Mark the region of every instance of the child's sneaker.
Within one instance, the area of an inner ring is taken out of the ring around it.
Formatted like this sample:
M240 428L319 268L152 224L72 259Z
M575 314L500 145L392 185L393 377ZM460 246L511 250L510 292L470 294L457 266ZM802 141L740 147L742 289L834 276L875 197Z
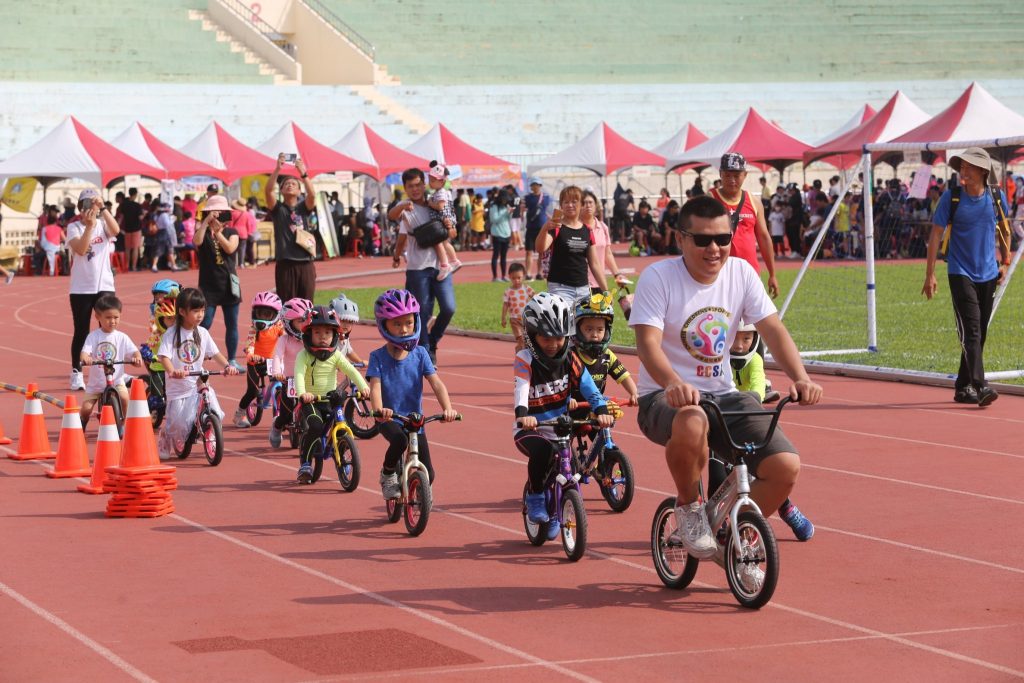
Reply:
M553 519L548 523L547 530L547 540L555 540L559 535L560 530L560 525L558 519Z
M780 509L780 516L792 530L796 538L802 542L810 540L814 534L814 525L802 513L794 504L790 503L786 509Z
M401 489L398 482L397 473L385 474L382 470L380 477L380 483L383 496L385 500L395 500L401 498Z
M544 493L526 494L525 499L527 510L527 517L530 522L537 524L548 523L550 519L546 509Z
M83 374L80 370L72 370L70 378L70 390L74 391L83 390L85 389L85 384Z
M307 485L312 483L313 474L312 465L309 463L305 463L300 466L298 473L297 480L299 484Z
M269 431L269 442L271 446L276 449L280 447L282 440L282 434L280 430L276 428L276 426L272 424Z
M6 275L6 284L9 285L11 284L15 276L15 272L11 271Z
M437 282L443 281L451 275L453 271L451 265L447 264L444 264L439 267L439 271L436 277Z
M463 267L463 263L457 259L451 265L451 274L453 274Z
M233 420L233 424L237 427L243 429L252 427L248 419L245 411L238 407L235 412Z

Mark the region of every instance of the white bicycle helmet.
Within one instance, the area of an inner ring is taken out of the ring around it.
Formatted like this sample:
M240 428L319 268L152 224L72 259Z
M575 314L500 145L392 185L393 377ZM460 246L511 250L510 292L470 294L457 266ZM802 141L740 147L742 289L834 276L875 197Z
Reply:
M359 306L353 300L348 299L343 293L331 301L330 307L336 312L340 321L359 322Z
M753 339L751 345L747 352L743 354L730 353L730 363L736 370L743 369L757 352L759 344L759 334L753 324L746 324L740 321L740 326L736 333L747 332L753 332Z

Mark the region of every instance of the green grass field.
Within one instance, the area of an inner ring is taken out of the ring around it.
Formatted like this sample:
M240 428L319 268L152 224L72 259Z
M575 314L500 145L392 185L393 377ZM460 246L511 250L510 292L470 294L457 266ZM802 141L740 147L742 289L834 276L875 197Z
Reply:
M876 268L878 351L822 356L822 360L935 372L956 373L959 361L959 349L943 263L938 266L939 295L927 302L921 294L925 267L923 263L878 264ZM784 320L802 351L834 349L867 349L865 273L863 263L844 264L823 263L810 268ZM1008 289L992 322L985 353L987 370L1014 370L1024 368L1024 358L1021 341L1024 337L1024 285L1020 273ZM461 328L502 333L500 325L501 299L505 283L456 283L457 312L452 325ZM373 302L381 289L368 288L345 291L346 295L358 302L363 318L372 317ZM629 346L635 345L635 338L629 327L618 317L613 333L613 343ZM777 303L780 307L798 272L795 268L778 272L781 292ZM327 302L341 290L325 290L317 293L317 302ZM543 288L543 283L530 283L536 291Z

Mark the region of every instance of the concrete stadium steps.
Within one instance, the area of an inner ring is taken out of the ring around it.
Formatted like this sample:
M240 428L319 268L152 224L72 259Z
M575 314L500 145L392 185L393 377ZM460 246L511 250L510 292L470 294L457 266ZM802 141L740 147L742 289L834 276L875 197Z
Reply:
M0 82L0 92L5 93L0 103L0 160L35 143L67 115L72 114L100 136L109 140L137 119L170 145L181 146L197 134L214 118L246 145L260 145L289 120L293 120L311 135L328 145L333 144L358 122L365 121L388 140L404 146L416 139L414 134L346 87L308 86L286 88L254 85L190 84L41 83Z
M617 0L522 0L516 3L476 0L452 0L441 7L428 0L323 0L328 7L377 46L377 59L405 83L421 84L526 82L541 83L605 81L623 83L722 82L879 80L897 76L912 79L981 78L1013 78L1024 57L1018 29L1024 24L1024 7L1009 0L984 0L967 8L958 0L898 4L885 0L859 2L802 0L767 5L757 0L695 4L669 0L653 0L627 6ZM724 55L731 64L728 72L719 68Z
M0 80L127 82L208 82L270 84L273 76L261 72L258 64L247 63L243 55L232 51L228 44L217 40L215 34L203 31L200 24L189 19L189 10L206 9L206 0L162 0L150 3L129 2L125 0L91 0L88 4L60 0L34 0L30 2L6 3L3 20L0 24Z

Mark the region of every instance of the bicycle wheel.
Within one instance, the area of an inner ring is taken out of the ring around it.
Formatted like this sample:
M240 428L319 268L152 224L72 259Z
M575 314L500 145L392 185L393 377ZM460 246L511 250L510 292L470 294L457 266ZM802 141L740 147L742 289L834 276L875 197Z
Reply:
M580 493L574 489L568 489L563 492L561 503L561 536L563 548L569 560L575 562L582 558L586 550L587 532L587 520L586 513Z
M175 443L173 447L175 454L178 459L185 459L189 456L194 443L197 437L197 430L194 424L191 430L182 445L180 451Z
M528 483L524 486L522 511L524 527L528 539L533 546L542 546L547 541L547 525L533 522L530 521L527 514L526 500L526 496L529 491Z
M261 396L258 396L246 406L246 416L251 426L257 426L261 420L264 409L262 403Z
M386 510L387 518L389 523L396 523L402 516L402 511L403 505L399 499L390 499L386 501Z
M662 501L655 513L652 525L651 538L651 549L656 572L665 586L674 589L685 589L694 579L700 560L691 556L685 551L681 542L672 542L669 537L677 528L674 510L675 506L675 498L671 497Z
M777 584L779 567L777 546L773 531L764 518L754 510L746 510L738 514L738 533L742 547L738 549L734 545L733 534L729 533L725 551L725 568L730 590L741 606L752 609L759 609L771 599Z
M113 411L119 437L123 440L124 434L124 421L120 397L116 391L112 389L104 389L101 401L101 412L104 405L110 405Z
M202 429L201 437L204 444L204 451L208 462L211 466L215 466L219 465L223 457L223 449L224 445L221 421L216 415L207 413L203 418L201 423Z
M334 444L334 457L339 481L343 490L347 492L351 492L357 489L361 478L361 467L358 449L354 439L348 434L341 433L336 436Z
M404 508L404 518L406 529L411 536L419 536L425 529L428 521L432 503L432 495L428 475L423 470L416 470L411 473L408 485L408 498Z
M322 452L320 456L314 455L312 459L312 478L311 483L316 483L322 475L324 459Z
M634 487L633 468L627 456L622 452L616 449L608 451L604 454L602 472L598 482L602 494L612 511L620 513L628 509L632 501L634 493Z
M344 417L354 435L360 439L371 439L379 433L379 424L370 414L370 409L368 403L365 399L358 399L349 396L344 406Z

